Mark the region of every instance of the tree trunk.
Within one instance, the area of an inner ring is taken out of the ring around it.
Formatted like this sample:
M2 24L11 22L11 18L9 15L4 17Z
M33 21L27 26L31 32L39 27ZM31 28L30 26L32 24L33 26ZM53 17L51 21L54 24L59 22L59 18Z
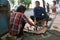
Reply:
M43 2L43 6L45 9L45 2L46 1L42 0Z

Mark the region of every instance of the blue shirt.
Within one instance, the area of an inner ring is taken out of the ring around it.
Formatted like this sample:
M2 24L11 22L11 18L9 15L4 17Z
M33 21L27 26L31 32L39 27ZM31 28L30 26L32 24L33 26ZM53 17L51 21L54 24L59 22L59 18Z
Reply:
M41 7L37 8L35 6L34 11L34 17L37 18L43 18L42 14L44 14L44 17L48 16L47 15L47 14L44 8Z

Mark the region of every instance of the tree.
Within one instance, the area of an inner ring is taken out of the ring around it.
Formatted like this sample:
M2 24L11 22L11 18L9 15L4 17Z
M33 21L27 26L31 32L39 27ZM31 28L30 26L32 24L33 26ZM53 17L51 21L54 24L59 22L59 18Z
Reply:
M44 9L45 7L45 2L46 1L42 0L43 4Z
M24 3L26 7L29 8L30 3L31 5L31 0L20 0L23 5Z
M21 3L24 3L24 0L20 0Z
M10 0L12 4L14 4L14 0Z

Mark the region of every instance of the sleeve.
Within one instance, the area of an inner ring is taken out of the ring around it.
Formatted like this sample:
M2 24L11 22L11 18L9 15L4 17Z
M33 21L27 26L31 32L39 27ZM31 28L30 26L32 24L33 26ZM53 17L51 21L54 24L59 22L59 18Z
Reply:
M46 10L43 8L43 13L46 18L47 15Z
M46 12L44 8L43 10L44 16L46 18L44 18L48 23L48 19L49 17Z
M34 7L34 18L36 18L36 9Z

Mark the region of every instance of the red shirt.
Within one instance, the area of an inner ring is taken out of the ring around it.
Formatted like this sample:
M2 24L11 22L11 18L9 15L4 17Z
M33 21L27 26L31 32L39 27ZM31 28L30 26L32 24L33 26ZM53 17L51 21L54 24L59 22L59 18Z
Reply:
M56 12L56 8L53 8L52 11L54 14Z
M21 19L22 15L20 14L23 14L19 12L15 12L11 14L10 21L9 30L10 28L9 32L11 35L16 36L17 36L20 31L21 27L22 27L22 23L23 23Z

